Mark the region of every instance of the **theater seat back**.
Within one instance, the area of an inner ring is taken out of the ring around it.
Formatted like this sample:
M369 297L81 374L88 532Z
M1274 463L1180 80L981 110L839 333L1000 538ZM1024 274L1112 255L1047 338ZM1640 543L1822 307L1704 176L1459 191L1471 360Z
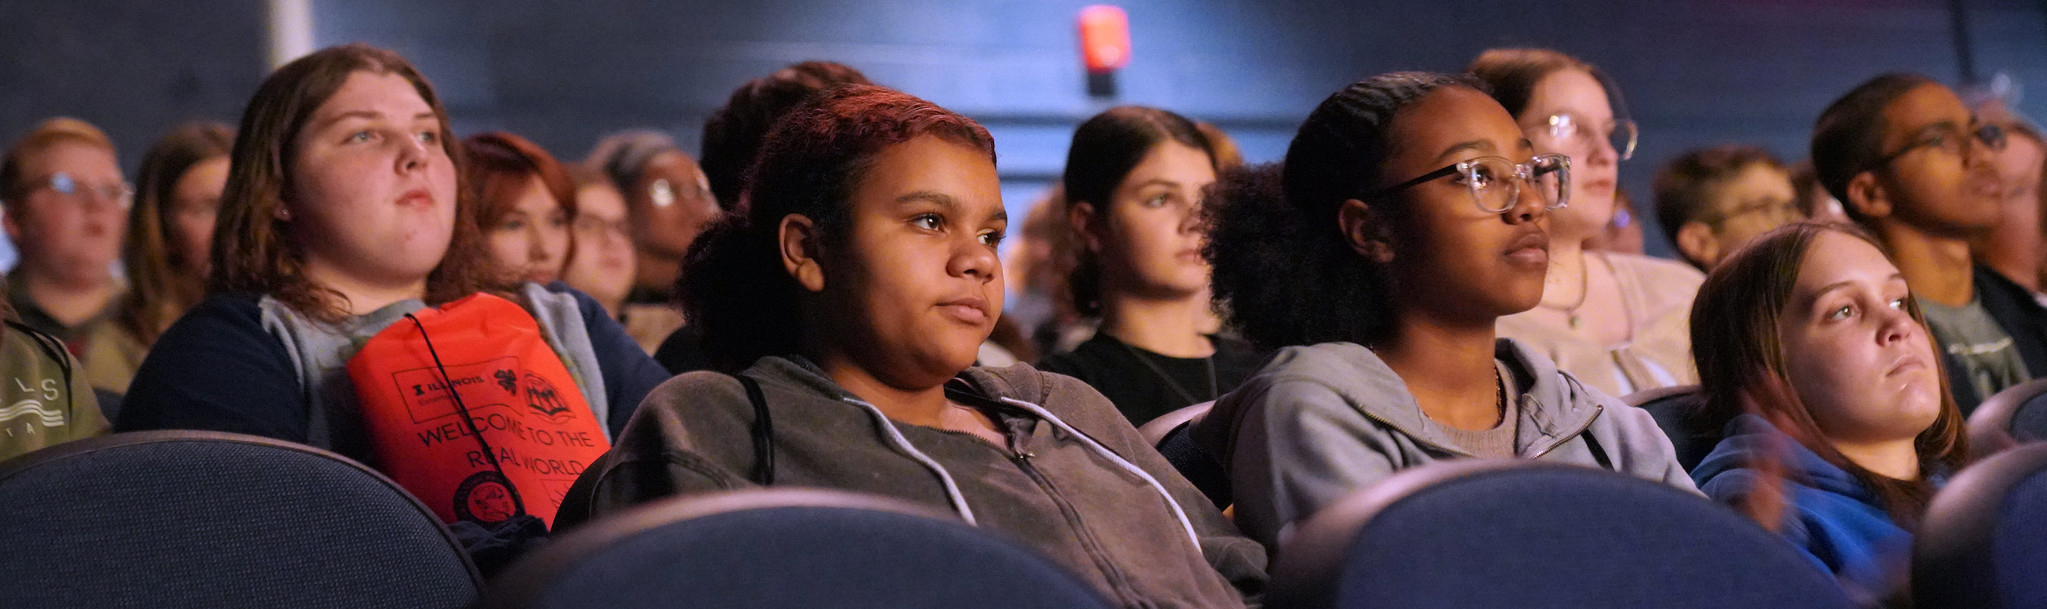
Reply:
M1655 607L1665 609L1748 607L1846 608L1853 606L1834 581L1784 541L1731 510L1672 487L1590 468L1522 461L1459 460L1408 470L1331 506L1288 533L1276 557L1268 607L1287 609L1358 607L1417 609L1586 609Z
M479 595L480 579L462 549L432 512L386 478L356 462L323 450L264 438L214 432L155 431L112 435L63 444L0 463L0 571L11 575L0 605L12 609L143 607L172 609L335 608L454 609L468 606Z
M1111 607L1090 585L1022 545L961 523L956 516L887 498L818 489L764 489L675 498L585 524L519 562L498 578L480 607L500 609L620 609L698 607L881 609L888 608L1083 609Z
M2034 443L2017 447L1966 467L1935 495L1915 536L1912 577L1916 607L1920 609L1966 608L1987 609L2047 607L2047 443Z
M2047 440L2047 379L2036 379L2006 389L1991 396L1970 413L1967 424L1971 453L1979 460L2018 445Z

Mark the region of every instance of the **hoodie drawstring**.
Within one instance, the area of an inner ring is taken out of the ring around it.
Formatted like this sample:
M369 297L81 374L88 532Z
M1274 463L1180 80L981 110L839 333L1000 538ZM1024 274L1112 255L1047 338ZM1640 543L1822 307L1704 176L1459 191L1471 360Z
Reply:
M910 456L938 476L952 506L969 525L978 526L976 519L954 479L944 467L910 443L887 417L876 407L864 401L848 397L841 399L862 406L885 431L891 441Z
M1201 547L1199 536L1181 506L1170 494L1156 478L1100 444L1089 436L1072 427L1048 411L1037 405L1012 398L1004 397L1003 402L1026 409L1080 440L1087 446L1106 457L1126 471L1135 475L1147 482L1165 501L1197 550Z

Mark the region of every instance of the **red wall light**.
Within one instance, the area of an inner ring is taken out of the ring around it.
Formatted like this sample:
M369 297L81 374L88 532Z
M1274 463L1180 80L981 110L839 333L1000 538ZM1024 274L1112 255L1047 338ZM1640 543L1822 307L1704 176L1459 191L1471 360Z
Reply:
M1125 66L1129 61L1131 49L1127 13L1119 7L1110 5L1092 5L1081 9L1078 19L1083 56L1088 71L1092 73L1108 73Z

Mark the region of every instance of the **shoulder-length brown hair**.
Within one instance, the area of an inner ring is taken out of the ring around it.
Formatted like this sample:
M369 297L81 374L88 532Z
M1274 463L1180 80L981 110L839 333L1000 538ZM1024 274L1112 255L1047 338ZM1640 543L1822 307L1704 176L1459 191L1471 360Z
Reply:
M177 185L194 166L211 159L229 156L235 139L233 128L220 123L201 122L182 125L165 135L145 153L137 180L135 202L129 211L128 236L122 256L130 284L116 323L144 345L150 344L172 322L205 296L208 260L184 260L185 247L172 247L171 236L177 210L170 205Z
M1809 411L1789 385L1788 358L1779 329L1807 253L1820 235L1833 231L1872 244L1890 260L1890 253L1867 231L1852 225L1806 221L1782 227L1757 238L1714 269L1700 289L1691 313L1691 334L1704 400L1696 416L1701 423L1723 423L1746 411L1758 414L1833 465L1849 472L1875 493L1894 520L1909 529L1918 520L1934 490L1927 477L1958 469L1966 459L1965 422L1950 392L1944 371L1939 373L1941 409L1936 421L1914 439L1922 473L1919 480L1901 480L1877 474L1852 462L1827 443ZM1765 526L1777 526L1783 497L1762 489L1745 509ZM1930 338L1922 311L1915 298L1907 298L1907 311ZM1783 472L1782 463L1756 463L1761 472ZM1936 357L1936 370L1945 367Z
M310 317L332 323L344 319L349 311L344 295L312 282L303 274L304 254L276 219L276 212L290 186L298 136L317 109L355 73L394 74L406 79L433 111L443 136L439 141L460 174L461 156L444 108L428 81L405 58L391 51L358 43L323 49L281 67L264 80L245 110L233 149L230 176L223 197L213 250L212 292L267 295ZM425 301L433 306L480 291L503 291L473 216L460 209L473 204L460 194L451 241L441 263L428 275Z

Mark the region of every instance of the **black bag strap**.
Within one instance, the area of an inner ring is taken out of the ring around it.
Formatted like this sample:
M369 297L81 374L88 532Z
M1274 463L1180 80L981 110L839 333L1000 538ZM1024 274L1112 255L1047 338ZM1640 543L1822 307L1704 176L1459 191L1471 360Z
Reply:
M524 515L528 513L524 506L522 495L506 475L498 457L475 423L437 353L421 321L412 313L406 313L405 317L415 324L438 372L444 389L452 399L464 424L478 444L487 462L493 467L514 503L515 515Z
M734 375L744 388L755 414L755 420L751 430L756 456L755 467L749 479L763 486L771 486L774 482L774 465L775 447L773 423L766 402L764 394L757 380L746 374L742 373Z

